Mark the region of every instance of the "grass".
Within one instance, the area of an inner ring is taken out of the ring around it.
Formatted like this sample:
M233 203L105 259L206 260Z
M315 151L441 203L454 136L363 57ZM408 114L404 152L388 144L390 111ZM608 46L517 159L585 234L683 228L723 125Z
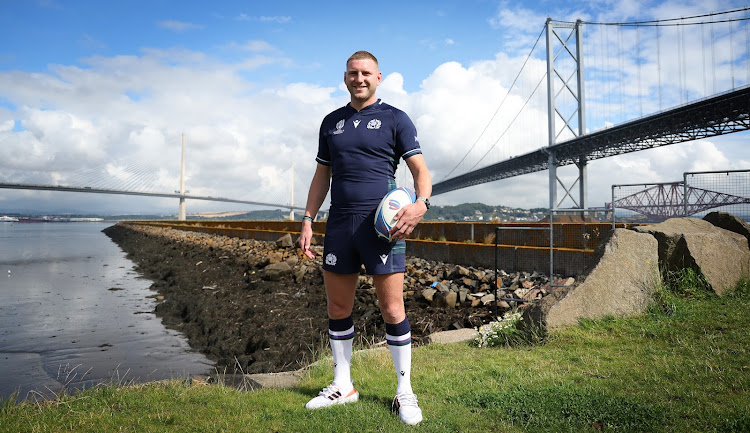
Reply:
M388 411L396 383L388 351L372 351L354 354L353 376L362 395L359 403L311 412L304 409L304 404L332 379L332 367L325 361L314 366L298 388L289 390L266 390L244 393L220 385L190 386L179 380L132 386L103 386L43 403L5 401L0 404L0 432L318 432L341 431L385 432L398 431L449 432L470 431L493 432L727 432L750 431L750 284L744 279L732 293L719 297L702 290L670 287L659 288L655 301L645 315L622 319L582 320L579 325L548 333L543 344L478 349L469 344L433 345L414 351L412 380L426 419L417 427L404 426Z

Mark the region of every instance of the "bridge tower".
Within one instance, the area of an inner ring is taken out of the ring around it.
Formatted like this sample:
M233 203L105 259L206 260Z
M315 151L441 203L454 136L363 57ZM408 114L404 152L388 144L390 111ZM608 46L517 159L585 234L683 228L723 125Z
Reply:
M183 221L187 220L186 219L185 188L185 143L184 132L182 135L181 168L180 183L180 196L179 205L178 220Z
M579 209L585 209L588 204L587 195L587 161L584 155L575 163L578 168L578 178L567 188L557 175L558 160L553 148L561 134L567 132L572 133L573 137L579 137L585 134L584 74L583 56L582 21L578 19L575 24L554 22L548 17L546 24L547 77L548 93L548 147L542 150L548 155L549 183L549 208L556 209L568 196ZM558 183L566 192L558 202L557 195ZM571 194L577 182L579 191L577 202ZM558 126L558 118L562 123Z

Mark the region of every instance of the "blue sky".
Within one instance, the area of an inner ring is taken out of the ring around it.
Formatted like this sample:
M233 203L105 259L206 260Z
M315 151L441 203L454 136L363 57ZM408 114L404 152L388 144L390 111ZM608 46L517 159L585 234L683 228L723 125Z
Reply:
M0 182L85 184L101 173L125 183L128 171L150 171L154 191L178 189L180 140L184 133L187 144L187 187L193 194L289 202L291 169L294 165L294 204L303 205L314 167L317 128L323 116L349 100L342 83L345 58L364 48L378 56L384 81L377 93L387 102L405 110L416 123L428 165L436 181L444 179L474 142L496 160L538 149L546 136L543 107L529 107L525 124L506 141L492 142L534 85L545 65L538 57L529 63L529 71L506 98L512 82L549 16L559 20L624 21L678 17L745 7L743 1L627 1L515 2L492 0L444 1L387 1L364 3L293 1L127 1L0 0L0 95ZM591 76L586 85L591 130L641 115L630 111L638 105L652 111L682 102L673 85L678 62L684 89L694 98L713 83L725 90L730 69L724 58L729 36L717 29L713 64L696 47L697 29L680 35L686 56L669 60L667 53L677 52L677 33L660 41L663 58L656 59L654 50L636 53L635 37L643 47L656 44L654 33L621 33L590 25L585 31ZM600 206L607 200L610 184L680 180L684 171L748 168L747 134L741 133L593 162L589 168L591 205ZM174 200L0 190L0 215L4 210L113 212L176 211ZM473 201L523 207L547 206L547 173L536 173L435 197L436 204L455 204ZM745 23L731 27L736 62L731 71L740 86L750 81ZM188 202L188 211L233 210L238 206ZM655 87L657 80L665 103L658 107ZM502 99L508 100L498 116L493 117ZM473 155L464 165L482 164ZM621 65L624 72L600 72ZM712 75L699 77L708 64Z
M240 61L250 52L263 53L278 66L255 72L248 78L266 85L299 80L325 85L338 82L335 72L343 71L343 62L350 53L362 48L378 54L383 67L397 68L406 76L415 78L404 83L407 90L417 89L420 81L439 65L448 61L467 63L482 59L502 45L504 34L502 29L494 28L488 21L498 10L499 2L474 0L460 2L384 1L369 5L345 6L341 2L287 1L224 1L212 3L192 1L17 1L5 0L0 17L4 39L14 43L1 51L0 62L4 69L45 70L51 64L77 63L91 56L139 56L146 49L167 49L184 48L228 61Z

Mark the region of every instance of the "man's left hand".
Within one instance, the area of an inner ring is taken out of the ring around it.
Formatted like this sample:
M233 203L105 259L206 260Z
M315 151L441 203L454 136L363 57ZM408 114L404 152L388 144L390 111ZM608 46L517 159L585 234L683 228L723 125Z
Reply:
M402 240L409 236L421 220L427 210L426 205L421 201L417 201L417 202L404 207L396 214L395 218L397 222L393 229L390 232L394 241Z

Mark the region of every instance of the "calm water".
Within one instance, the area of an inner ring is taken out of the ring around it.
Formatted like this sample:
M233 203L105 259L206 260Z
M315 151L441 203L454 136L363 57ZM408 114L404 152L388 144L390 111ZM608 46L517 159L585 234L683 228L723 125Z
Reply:
M142 278L133 270L134 264L125 258L125 254L101 231L113 223L0 223L0 396L6 398L17 390L24 399L32 389L48 396L64 387L89 387L101 381L142 381L181 377L209 372L212 368L211 361L190 349L185 338L176 332L164 328L153 312L156 300L147 297L155 293L148 289L152 282Z

